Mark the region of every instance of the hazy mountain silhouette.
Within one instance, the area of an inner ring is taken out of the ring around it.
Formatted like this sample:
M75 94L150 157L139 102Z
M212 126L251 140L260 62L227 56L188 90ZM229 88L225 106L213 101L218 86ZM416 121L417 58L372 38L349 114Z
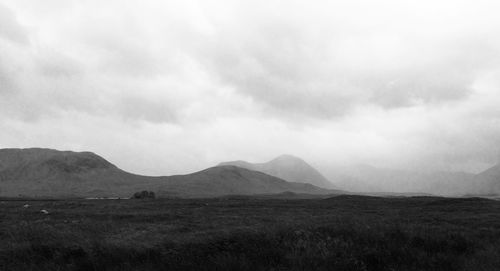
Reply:
M406 193L428 193L437 195L454 196L462 195L474 192L478 184L477 178L474 174L462 172L447 172L443 171L427 172L379 168L368 165L356 165L351 167L337 168L335 172L347 177L342 179L338 178L337 186L341 189L357 192L383 192Z
M7 197L25 196L30 197L129 197L136 191L149 190L156 192L160 196L193 197L207 197L229 195L275 194L288 192L310 194L342 193L340 191L323 189L318 186L330 187L334 186L316 170L299 158L287 155L281 156L266 163L254 164L242 161L229 162L191 174L160 177L141 176L125 172L103 158L91 152L82 152L60 151L48 149L34 148L30 149L0 149L0 196ZM341 189L358 192L426 193L451 196L466 195L489 195L500 194L500 165L496 165L477 175L461 172L421 172L378 168L366 165L359 165L351 167L336 169L335 185Z
M303 160L297 157L290 155L282 155L266 163L251 163L244 161L234 161L221 163L218 165L231 165L262 172L282 179L291 182L306 183L325 188L335 188L335 186L329 181L317 170L308 164Z
M500 163L476 175L477 184L475 188L477 188L473 192L477 194L500 194Z
M235 166L217 166L194 173L186 175L170 176L160 189L162 191L172 191L179 194L188 194L197 191L195 196L226 195L230 194L238 195L276 193L291 192L297 193L320 194L324 194L327 190L309 184L288 182L279 178L264 173Z
M237 194L246 195L290 192L299 193L325 194L333 192L315 186L298 183L291 183L263 173L233 166L214 167L191 174L162 177L152 177L136 175L123 171L103 158L91 152L82 152L60 151L48 149L33 148L31 149L0 149L0 196L9 197L27 196L32 197L129 197L135 192L145 190L155 191L159 196L170 196L191 197L206 196L206 197Z
M121 170L101 157L91 152L82 152L60 151L48 149L34 148L30 149L0 149L0 196L19 196L58 197L91 196L95 197L102 196L129 196L147 184L154 183L153 179L131 174Z

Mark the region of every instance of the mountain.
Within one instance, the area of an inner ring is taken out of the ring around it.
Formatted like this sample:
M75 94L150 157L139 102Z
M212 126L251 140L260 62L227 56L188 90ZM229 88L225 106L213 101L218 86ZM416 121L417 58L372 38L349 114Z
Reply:
M321 173L301 159L297 157L289 155L282 155L266 163L251 163L244 161L233 161L220 163L219 166L231 165L248 169L265 173L282 179L291 182L306 183L314 185L319 187L331 189L336 187L332 183L325 178Z
M347 178L337 178L336 184L339 188L355 192L381 192L404 193L427 193L436 195L453 196L463 195L472 192L477 184L475 175L470 173L460 172L446 172L442 171L428 172L420 172L408 170L403 170L379 168L367 165L356 165L351 167L335 168L335 174L340 175L347 176Z
M140 176L131 174L121 170L103 158L91 152L82 152L60 151L49 149L31 148L33 149L0 149L0 196L7 196L11 197L24 196L49 197L112 196L127 196L145 186L158 181Z
M54 198L65 197L129 197L135 192L143 190L151 190L162 196L191 197L207 197L237 194L246 195L290 192L299 193L326 194L333 192L312 185L288 182L278 178L259 172L233 166L226 166L214 167L191 174L161 177L153 177L136 175L123 171L103 158L91 152L82 152L60 151L49 149L34 148L30 149L0 149L0 197L50 197Z
M193 194L193 191L197 191L195 196L228 195L271 194L287 192L314 194L324 194L327 190L309 184L289 182L273 176L264 173L235 166L217 166L200 171L192 174L167 177L166 181L161 186L159 190L173 192L179 194Z
M500 194L500 163L476 175L476 179L477 183L476 188L472 193L479 194L487 195L494 194Z

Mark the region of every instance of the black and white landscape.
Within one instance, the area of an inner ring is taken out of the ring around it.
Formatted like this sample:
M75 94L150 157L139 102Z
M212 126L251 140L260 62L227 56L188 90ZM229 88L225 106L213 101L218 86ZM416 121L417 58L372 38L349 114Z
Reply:
M134 192L142 190L154 191L158 197L212 197L228 195L250 195L283 193L287 192L309 194L337 194L341 191L318 187L310 184L307 178L308 170L312 170L312 177L322 176L304 162L300 161L306 167L306 171L297 171L295 167L295 158L289 157L282 157L278 158L285 166L271 167L288 176L292 174L302 174L303 179L290 179L286 180L257 171L231 165L223 165L209 168L190 174L161 177L140 176L123 171L101 157L93 153L85 152L58 151L49 149L1 149L0 154L0 196L7 197L58 198L82 198L89 197L112 198L129 198ZM289 167L285 167L287 163L291 163Z
M128 198L135 192L141 190L154 191L158 197L212 197L230 195L249 195L291 193L318 195L357 194L449 196L461 197L465 196L500 197L500 166L496 165L478 174L459 172L435 172L425 173L410 171L383 169L367 166L356 166L339 170L339 176L333 181L328 180L317 170L300 158L289 155L282 155L266 163L251 163L243 161L223 162L215 166L189 174L169 176L145 176L126 172L98 155L90 152L57 151L52 149L30 148L28 149L0 149L0 196L12 198L107 198Z
M440 0L335 0L329 1L139 0L0 0L0 270L445 270L500 270L500 32L500 2L491 0L462 1Z

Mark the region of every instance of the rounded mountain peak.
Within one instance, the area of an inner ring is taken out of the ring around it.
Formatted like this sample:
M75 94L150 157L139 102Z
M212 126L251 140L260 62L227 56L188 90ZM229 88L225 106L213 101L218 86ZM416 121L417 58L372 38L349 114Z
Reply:
M281 155L268 162L269 163L292 164L307 164L304 160L296 156L295 156L288 154L284 154L282 155Z
M301 158L288 154L283 154L268 162L262 163L251 163L240 161L222 163L219 165L233 165L246 168L252 170L262 172L290 182L308 183L325 188L330 188L334 187L324 176Z
M88 170L99 169L114 168L115 166L97 154L90 152L59 151L54 149L32 148L26 149L4 149L0 150L0 167L5 169L14 167L33 166L39 166L46 167L67 172L80 172Z

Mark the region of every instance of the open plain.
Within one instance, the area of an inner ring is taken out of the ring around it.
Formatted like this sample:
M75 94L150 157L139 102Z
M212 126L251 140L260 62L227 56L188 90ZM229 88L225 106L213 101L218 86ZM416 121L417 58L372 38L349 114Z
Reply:
M237 196L206 199L105 200L0 200L0 270L304 270L500 270L500 201L476 198L402 197L387 198L362 196L339 196L327 198L299 199L293 194L284 194L280 198L265 196Z

